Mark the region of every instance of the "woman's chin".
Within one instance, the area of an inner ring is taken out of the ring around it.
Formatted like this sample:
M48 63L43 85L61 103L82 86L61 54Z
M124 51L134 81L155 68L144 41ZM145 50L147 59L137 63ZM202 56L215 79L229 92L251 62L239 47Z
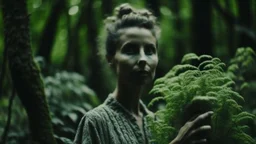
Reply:
M152 82L152 81L153 80L148 77L140 77L134 80L134 84L138 86L139 84L141 86L146 85Z

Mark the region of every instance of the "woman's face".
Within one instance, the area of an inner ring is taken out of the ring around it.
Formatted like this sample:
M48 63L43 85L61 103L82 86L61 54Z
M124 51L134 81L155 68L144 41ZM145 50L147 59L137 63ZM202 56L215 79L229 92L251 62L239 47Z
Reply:
M119 41L115 55L112 60L118 78L118 82L125 84L130 83L128 84L142 85L147 83L153 80L154 79L156 67L158 63L158 59L156 43L157 41L150 31L144 28L133 27L131 28L127 28L119 30L120 37Z

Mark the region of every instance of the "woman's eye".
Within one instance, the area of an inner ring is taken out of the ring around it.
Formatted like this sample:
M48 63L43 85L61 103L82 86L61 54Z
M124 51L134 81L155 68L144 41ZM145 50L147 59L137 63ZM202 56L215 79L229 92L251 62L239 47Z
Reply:
M138 45L130 43L131 44L126 44L122 49L122 53L129 54L136 54L138 51L138 47L139 49Z
M150 55L155 54L156 50L156 48L152 45L146 45L145 48L145 54Z

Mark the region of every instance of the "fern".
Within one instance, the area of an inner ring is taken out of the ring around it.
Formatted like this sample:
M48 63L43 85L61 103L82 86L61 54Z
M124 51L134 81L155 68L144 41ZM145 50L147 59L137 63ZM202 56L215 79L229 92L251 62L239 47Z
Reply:
M244 76L245 73L255 67L256 63L256 55L254 51L249 47L245 48L239 48L236 53L234 58L230 60L230 65L228 68L227 72L229 77L233 79L236 83L236 87L234 87L234 90L240 92L248 86L245 81Z
M160 144L166 144L175 138L179 129L190 119L200 114L210 110L214 111L211 121L206 122L212 124L212 132L210 140L210 143L227 144L256 144L255 140L246 133L247 128L246 123L253 120L256 116L243 111L241 106L244 102L243 97L232 89L236 83L225 73L224 73L226 65L218 58L213 58L207 55L198 56L192 53L184 56L182 60L182 64L174 66L164 77L157 79L152 90L151 90L150 94L156 97L150 102L150 107L160 100L165 100L165 108L160 110L155 113L157 120L151 117L148 117L148 121L153 137L152 142ZM246 62L238 66L233 66L229 67L229 70L237 70L238 67L247 65L250 62ZM239 57L240 61L243 58Z

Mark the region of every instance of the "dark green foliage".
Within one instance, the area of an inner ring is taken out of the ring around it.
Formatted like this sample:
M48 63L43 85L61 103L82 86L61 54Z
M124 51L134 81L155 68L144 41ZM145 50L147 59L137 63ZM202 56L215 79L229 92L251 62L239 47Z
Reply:
M13 102L12 113L12 118L10 127L6 143L11 144L17 144L28 143L28 135L29 133L27 117L26 112L18 97L16 96ZM1 107L0 108L0 116L1 114L0 121L0 134L2 134L6 124L7 116L8 98L3 98L0 103Z
M150 128L152 129L153 141L162 144L167 144L176 136L179 129L188 121L202 113L211 110L215 111L210 122L210 120L205 121L204 124L211 123L212 127L212 133L209 139L210 143L227 144L255 144L255 140L246 133L248 129L247 122L252 121L255 117L255 116L243 110L241 105L244 103L244 98L238 93L231 88L235 85L234 81L224 73L225 69L225 64L218 58L213 58L207 55L198 56L195 54L186 54L182 60L182 64L174 66L164 77L157 79L151 92L150 93L156 97L151 101L150 106L161 99L165 101L165 108L157 111L156 114L158 120L154 121L150 116L148 119Z
M227 71L228 76L234 81L235 81L236 85L233 86L233 89L237 92L241 93L243 96L245 100L244 108L249 112L256 114L256 98L255 100L256 92L256 81L255 77L256 73L256 55L252 48L248 47L246 48L239 48L236 53L234 58L231 59L230 64ZM255 118L253 123L248 123L250 128L253 129L249 132L254 136L252 137L256 138L256 120Z
M93 91L85 85L85 78L80 74L63 71L57 73L53 76L48 76L43 79L45 86L45 92L47 100L48 101L51 114L51 122L53 126L54 136L58 144L67 144L72 142L79 122L82 116L89 110L96 106L100 103L94 91ZM17 96L13 104L12 113L12 121L10 130L8 134L7 144L19 144L28 143L29 136L28 123L26 113L22 105ZM7 109L8 103L8 99L2 99L0 105L2 106L0 110L0 115L7 115L5 109ZM4 126L6 122L6 117L0 117L0 126ZM4 132L3 131L2 127L0 127L0 133Z
M242 92L245 88L249 86L246 79L246 75L252 75L248 72L255 72L256 59L256 55L254 51L249 47L245 48L239 48L236 53L234 58L230 60L230 65L228 68L227 73L229 77L233 79L236 83L236 87L234 87L235 91Z
M48 100L51 112L52 118L52 122L54 127L54 131L57 139L63 143L68 140L64 138L73 139L79 122L81 118L86 112L99 104L99 100L94 91L85 85L85 80L83 76L76 73L72 73L64 71L56 73L54 76L49 76L44 79L46 96Z

